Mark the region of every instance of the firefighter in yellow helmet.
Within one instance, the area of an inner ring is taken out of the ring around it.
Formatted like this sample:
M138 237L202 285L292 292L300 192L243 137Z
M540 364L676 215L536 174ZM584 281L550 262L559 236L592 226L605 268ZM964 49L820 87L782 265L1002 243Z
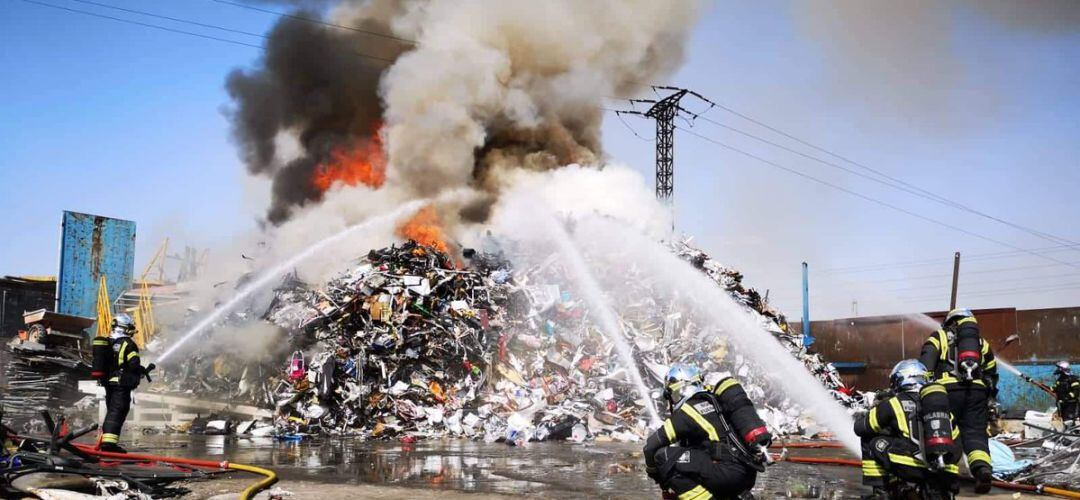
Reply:
M948 393L950 407L960 431L961 443L967 459L969 468L976 481L975 492L986 493L991 489L992 471L988 430L990 408L996 404L998 374L996 359L988 343L982 338L976 318L968 308L958 308L948 313L940 329L931 334L923 346L919 359L927 368L933 382L943 385Z

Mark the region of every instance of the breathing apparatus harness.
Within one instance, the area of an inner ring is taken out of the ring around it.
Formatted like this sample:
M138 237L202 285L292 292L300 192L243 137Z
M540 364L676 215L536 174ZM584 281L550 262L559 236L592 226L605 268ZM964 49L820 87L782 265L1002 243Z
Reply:
M718 459L722 454L722 449L726 448L729 453L739 461L753 468L759 472L764 472L767 465L771 465L773 461L766 448L762 446L754 454L739 437L724 415L716 395L706 389L686 396L676 404L670 404L671 415L680 409L691 397L702 396L712 405L720 427L719 434L724 437L720 441L707 443L707 448L714 459ZM672 468L675 461L670 461ZM664 473L670 468L665 467Z
M959 342L957 340L956 325L951 325L938 330L938 338L940 345L940 360L946 364L948 373L961 383L970 384L982 378L981 355L981 350L960 352ZM935 379L940 379L945 369L940 363L935 370ZM978 346L981 348L981 338Z

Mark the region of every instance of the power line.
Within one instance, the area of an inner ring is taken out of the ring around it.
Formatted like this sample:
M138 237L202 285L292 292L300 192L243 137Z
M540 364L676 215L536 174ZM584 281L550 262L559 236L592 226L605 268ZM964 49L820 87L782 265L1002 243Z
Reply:
M1053 263L1045 264L988 269L978 270L966 270L962 273L965 275L1015 272L1016 271L1035 269L1044 269L1050 267L1056 267L1060 264ZM861 281L864 283L890 283L930 279L951 278L952 274L942 274L883 279ZM1028 279L1026 277L1017 279Z
M69 0L74 2L130 13L167 20L175 22L228 32L266 39L269 38L263 34L249 32L230 28L183 19L132 9L101 3L88 0Z
M154 24L116 17L88 11L66 7L35 0L19 0L24 2L41 6L99 18L111 20L123 23L141 26L169 32L202 38L230 44L238 45L261 49L265 50L265 46L198 33L171 28Z
M1064 274L1058 273L1059 274L1047 275L1026 276L1009 279L1007 281L1012 283L1031 280L1046 280L1058 278L1075 278L1079 276L1077 273L1068 273ZM942 288L938 285L923 285L917 286L889 289L888 292L906 292L924 290L937 289ZM993 280L987 281L966 282L962 283L964 291L967 291L970 286L998 285L1007 280ZM979 292L978 287L972 291Z
M1044 255L1039 254L1032 250L1022 248L1007 242L986 236L943 221L938 220L858 192L815 177L795 169L780 164L698 133L676 125L675 128L706 141L731 151L825 186L848 194L864 200L945 228L1019 251L1027 253L1068 266L1080 269L1080 265L1060 260Z
M615 112L616 116L623 125L636 137L640 140L646 142L654 142L656 139L648 139L642 136L635 130L624 120L619 112L614 110L609 110Z
M37 0L19 0L24 2L41 6L124 23L190 36L226 43L260 49L264 51L268 49L265 45L255 44L188 31L173 28L156 24L142 22L53 4ZM151 17L159 18L177 22L268 39L266 35L251 33L216 25L201 23L194 21L155 14L134 9L128 9L85 0L72 0L79 2ZM393 63L394 59L386 58L352 50L345 51L356 56L388 63Z
M951 263L954 259L950 258L937 258L923 260L873 264L826 269L821 272L828 274L840 274L857 273L923 267L945 263ZM1004 259L1030 255L1029 251L1002 251L990 253L968 255L964 256L964 262ZM1071 245L1059 245L1059 246L1037 248L1029 250L1040 253L1051 253L1069 249Z
M875 174L895 184L863 174L857 173L847 168L775 143L740 130L720 123L707 117L701 117L703 120L821 163L906 192L960 210L991 220L1055 243L1063 243L1075 248L1080 247L1080 243L1008 221L954 201L913 184L907 182L827 149L818 146L721 104L714 103L714 106L808 147Z
M227 0L210 0L217 3L229 5L260 12L311 23L370 35L390 39L412 45L417 45L417 41L400 37L386 33L333 23L314 18L311 18L294 14L267 9L239 2Z
M966 300L968 297L979 298L1008 295L1029 295L1035 293L1040 293L1062 291L1080 289L1080 283L1069 283L1059 285L1010 288L968 293L963 294ZM921 297L911 297L899 299L905 302L920 302L925 301L940 300L941 296L925 296Z

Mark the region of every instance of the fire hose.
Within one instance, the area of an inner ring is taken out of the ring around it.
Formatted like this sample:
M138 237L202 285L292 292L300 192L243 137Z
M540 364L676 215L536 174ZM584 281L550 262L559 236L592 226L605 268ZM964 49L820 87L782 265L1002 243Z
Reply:
M1033 385L1044 392L1048 394L1052 397L1056 398L1057 396L1053 389L1047 385L1039 381L1038 381L1027 375L1019 372L1015 373L1020 379L1025 381Z
M1030 492L1036 493L1042 495L1047 495L1075 499L1080 499L1080 492L1043 485L1030 485L994 480L991 485L999 488L1013 491ZM801 457L791 457L780 454L774 456L777 461L781 460L794 463L821 465L829 465L859 467L861 466L861 461L849 459L835 458Z
M800 442L781 444L774 444L769 447L771 449L821 449L832 448L839 449L845 447L842 443L835 441L809 441L805 442Z
M117 460L146 461L163 462L205 468L213 468L233 470L258 474L264 476L263 479L245 489L240 495L240 500L250 500L257 493L270 487L278 481L277 474L270 470L249 465L231 463L227 461L217 461L171 457L145 454L127 453L116 453L101 451L89 445L75 444L76 448L89 455Z

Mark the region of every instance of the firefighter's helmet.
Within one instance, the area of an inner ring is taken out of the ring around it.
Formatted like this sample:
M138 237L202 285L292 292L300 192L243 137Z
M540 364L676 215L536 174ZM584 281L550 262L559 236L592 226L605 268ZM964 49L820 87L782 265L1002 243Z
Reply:
M119 331L128 334L135 331L136 328L135 323L131 316L125 313L121 313L114 316L112 323L112 327L114 331Z
M969 308L957 308L948 312L943 322L943 326L948 327L966 318L974 318L974 315Z
M665 385L663 393L663 398L674 405L687 396L703 390L703 378L699 369L693 366L684 364L676 364L670 368L665 378Z
M890 375L890 385L893 390L897 392L913 392L918 391L928 383L927 368L920 361L913 359L908 359L900 362L894 367Z

